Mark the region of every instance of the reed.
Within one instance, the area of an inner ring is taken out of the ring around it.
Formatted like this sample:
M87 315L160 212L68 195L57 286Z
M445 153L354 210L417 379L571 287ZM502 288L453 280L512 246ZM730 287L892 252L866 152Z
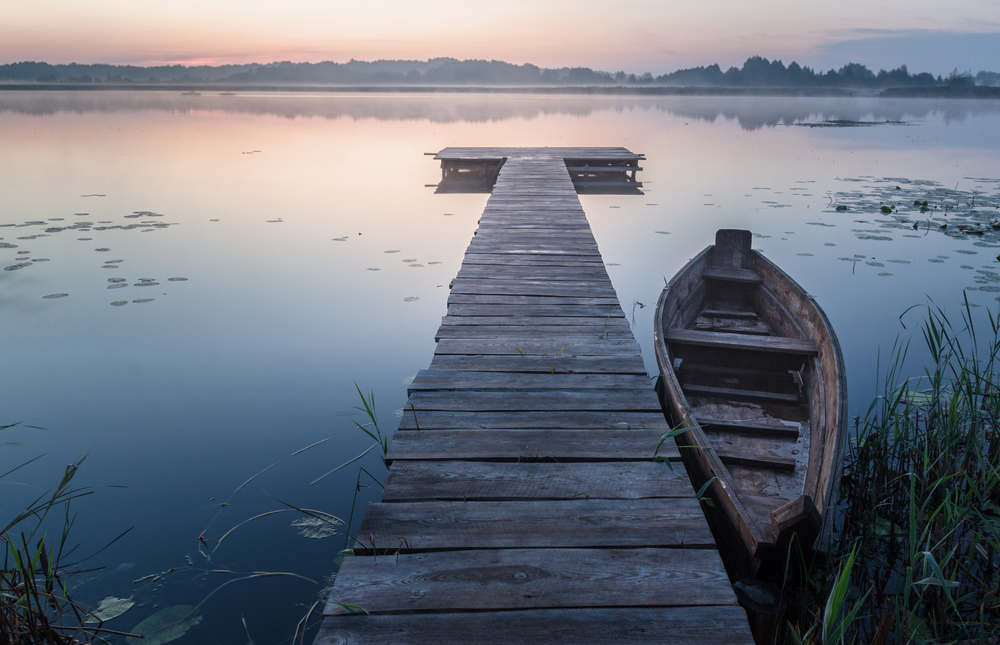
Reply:
M856 423L856 432L848 450L842 482L838 526L826 561L800 559L789 571L804 573L796 584L785 585L791 604L799 609L797 617L788 623L787 640L794 643L961 643L1000 644L1000 318L988 313L989 335L980 338L967 300L960 319L954 325L942 309L930 306L921 332L933 365L920 378L902 378L908 343L895 346L880 395Z
M0 543L4 549L3 563L0 569L0 642L13 645L64 645L80 643L104 642L106 637L127 633L105 628L101 619L71 599L72 574L80 571L79 562L67 562L75 549L69 545L69 537L75 518L71 508L73 500L92 494L94 490L88 487L74 487L73 480L85 457L67 466L58 485L37 497L5 523L0 531ZM50 537L46 530L52 525L46 521L55 515L56 537ZM1 481L34 459L0 475ZM1 432L19 424L0 426ZM109 546L122 537L124 533L104 547Z

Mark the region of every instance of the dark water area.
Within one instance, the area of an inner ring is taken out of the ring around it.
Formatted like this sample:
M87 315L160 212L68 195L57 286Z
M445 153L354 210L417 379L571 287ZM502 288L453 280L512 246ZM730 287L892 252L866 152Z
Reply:
M954 100L443 95L242 95L98 92L0 94L0 319L4 333L0 423L25 422L0 436L0 473L42 454L39 460L0 481L0 522L58 481L66 464L88 454L77 481L100 488L74 505L76 557L91 554L132 526L123 539L80 565L75 598L93 606L104 597L134 598L137 604L108 626L126 631L165 607L200 604L201 621L180 642L287 643L336 564L345 536L310 539L291 523L303 516L282 503L349 518L360 467L383 474L375 452L312 485L315 479L363 451L371 443L355 426L358 388L373 392L382 431L394 430L409 379L429 363L448 291L488 196L433 193L441 171L427 154L448 146L623 146L645 154L643 196L589 195L580 197L651 375L655 373L651 313L665 280L712 240L719 227L750 228L758 247L811 293L828 313L843 346L849 377L851 414L863 414L877 390L876 369L897 340L913 339L909 372L922 374L918 311L902 312L931 300L957 319L966 297L978 316L998 307L1000 279L1000 102ZM378 486L360 492L353 528ZM301 576L242 578L260 570Z

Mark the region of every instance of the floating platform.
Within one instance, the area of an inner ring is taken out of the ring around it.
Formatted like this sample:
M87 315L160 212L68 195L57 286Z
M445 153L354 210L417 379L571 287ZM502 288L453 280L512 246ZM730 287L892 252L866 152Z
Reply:
M449 148L436 155L443 161L501 160L486 208L454 282L430 367L417 374L388 455L391 462L382 501L368 506L350 556L343 560L330 599L316 643L591 643L752 644L746 613L737 602L710 530L672 439L659 450L671 465L653 460L661 438L669 429L577 195L579 179L593 168L616 167L606 174L634 175L641 157L622 148Z

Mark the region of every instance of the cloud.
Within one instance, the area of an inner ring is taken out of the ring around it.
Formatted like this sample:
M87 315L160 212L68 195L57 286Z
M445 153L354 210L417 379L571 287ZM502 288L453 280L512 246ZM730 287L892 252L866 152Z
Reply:
M1000 30L993 32L951 32L922 29L893 30L889 29L854 29L831 34L831 41L821 45L799 62L822 70L839 67L849 62L861 63L876 71L880 68L891 69L906 64L911 72L930 72L936 75L946 75L954 69L975 73L982 70L1000 71L1000 60L996 53L1000 51Z

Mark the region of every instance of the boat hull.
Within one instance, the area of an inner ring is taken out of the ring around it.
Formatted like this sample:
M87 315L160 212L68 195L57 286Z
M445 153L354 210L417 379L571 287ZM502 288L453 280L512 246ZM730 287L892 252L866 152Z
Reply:
M751 250L749 231L719 230L716 243L699 253L669 282L658 301L654 324L655 347L660 374L658 386L664 409L676 427L684 430L675 438L693 482L712 503L705 508L721 548L737 578L765 578L781 564L793 535L804 545L822 550L827 544L838 493L846 430L846 385L843 358L837 339L824 312L796 282L760 254Z

